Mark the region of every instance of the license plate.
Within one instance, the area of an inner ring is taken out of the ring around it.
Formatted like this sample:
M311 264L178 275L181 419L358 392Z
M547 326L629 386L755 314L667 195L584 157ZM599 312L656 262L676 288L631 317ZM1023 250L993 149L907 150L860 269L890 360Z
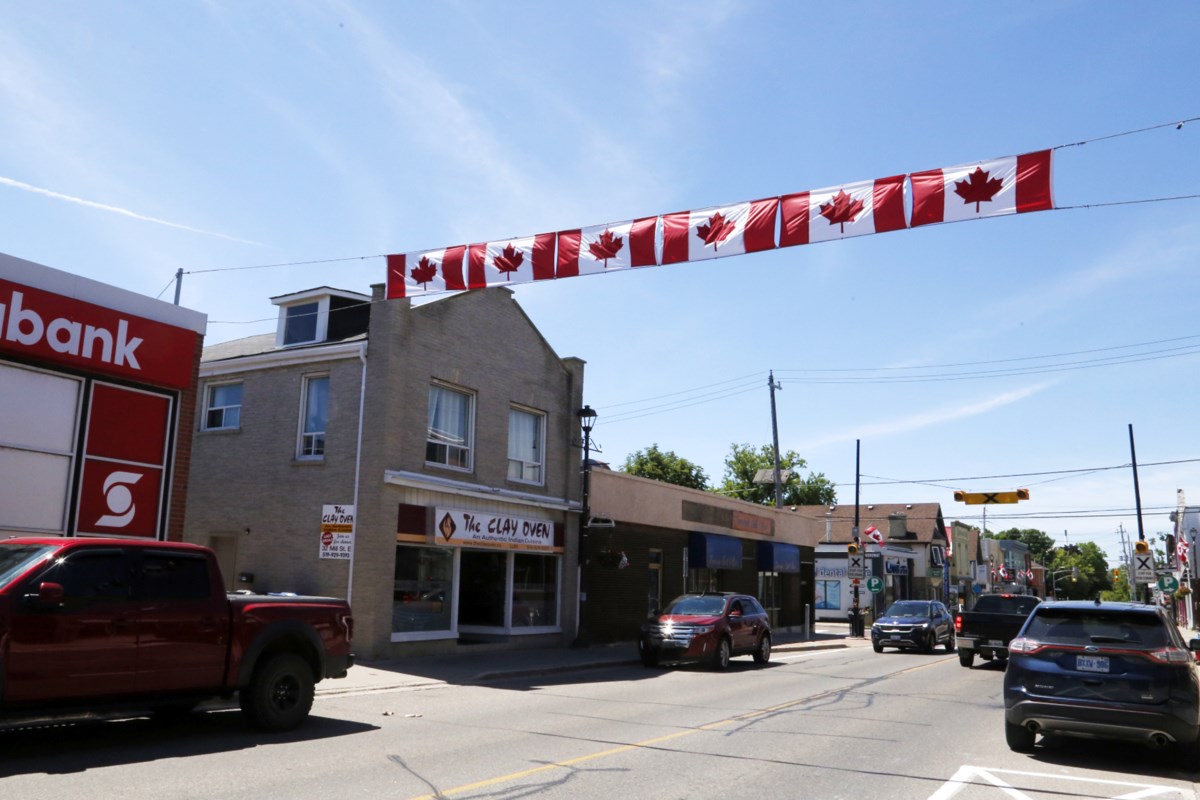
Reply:
M995 647L1002 647L1004 643L1000 640L987 640L987 645Z
M891 639L894 640L901 640L902 638L901 634L891 634Z
M1109 658L1101 656L1081 656L1076 656L1076 671L1099 672L1106 673L1110 671Z

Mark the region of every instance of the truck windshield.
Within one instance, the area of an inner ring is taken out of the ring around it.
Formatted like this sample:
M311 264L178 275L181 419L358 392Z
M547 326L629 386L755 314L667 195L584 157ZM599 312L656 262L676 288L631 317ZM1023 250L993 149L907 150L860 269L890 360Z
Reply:
M34 563L52 553L56 548L50 545L8 544L0 542L0 590L5 589L12 580L21 575Z

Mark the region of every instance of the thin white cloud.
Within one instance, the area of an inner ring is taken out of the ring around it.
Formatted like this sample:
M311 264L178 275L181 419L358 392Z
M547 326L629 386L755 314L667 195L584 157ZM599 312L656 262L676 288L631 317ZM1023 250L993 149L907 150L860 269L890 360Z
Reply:
M1001 407L1025 400L1051 386L1055 382L1046 382L1006 392L984 400L954 407L935 409L904 417L882 421L859 428L851 432L833 434L822 439L807 442L804 446L810 449L866 438L879 439L893 434L910 432L950 421L981 415Z
M128 217L137 220L213 237L246 244L261 245L261 243L217 232L209 231L145 215L123 208L69 195L38 187L0 175L0 184L21 190Z

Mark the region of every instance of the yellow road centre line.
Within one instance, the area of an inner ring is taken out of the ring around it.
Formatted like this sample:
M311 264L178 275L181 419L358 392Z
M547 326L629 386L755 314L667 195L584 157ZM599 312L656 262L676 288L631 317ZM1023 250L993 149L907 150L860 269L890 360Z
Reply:
M657 745L672 740L746 721L804 704L844 690L838 689L819 693L771 707L742 714L696 727L582 756L507 774L412 798L410 800L435 800L524 778L551 770L568 768L583 763ZM894 677L944 663L944 659L889 673L888 677Z

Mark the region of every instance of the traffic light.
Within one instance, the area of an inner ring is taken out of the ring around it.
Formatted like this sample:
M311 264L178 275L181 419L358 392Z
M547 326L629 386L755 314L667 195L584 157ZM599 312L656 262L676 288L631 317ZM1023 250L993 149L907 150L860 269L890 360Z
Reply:
M859 553L859 546L857 542L852 542L847 545L849 555L855 555Z
M1120 569L1115 567L1112 571L1114 580L1118 580L1120 576Z
M967 492L959 490L954 491L953 495L955 500L969 505L990 504L1012 504L1024 500L1029 500L1029 489L1019 489L1014 491L986 492Z
M1149 552L1149 543L1143 539L1140 539L1134 542L1134 548L1136 553L1141 554L1145 554Z
M1071 577L1073 581L1077 580L1079 576L1079 568L1076 566L1072 566L1072 572Z

